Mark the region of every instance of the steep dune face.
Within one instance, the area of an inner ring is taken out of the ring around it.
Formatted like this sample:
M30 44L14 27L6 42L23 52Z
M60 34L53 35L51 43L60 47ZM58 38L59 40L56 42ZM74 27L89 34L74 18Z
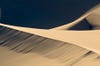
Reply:
M11 29L4 27L2 27L0 33L1 38L0 36L1 52L1 58L4 60L1 60L1 64L7 64L7 65L3 65L3 66L7 66L8 64L10 64L10 66L16 65L21 66L22 65L24 66L24 63L27 63L26 66L35 65L37 66L41 66L42 63L44 66L50 65L51 66L62 66L68 63L69 64L70 64L85 54L89 52L89 51L80 47L72 45L72 44L67 43L51 39L42 37L40 36L27 33ZM19 63L17 62L17 65L16 62L16 61L21 61ZM78 54L74 54L77 52L79 52ZM41 64L39 65L39 61ZM17 59L19 60L16 60ZM26 60L23 60L24 59Z
M0 57L0 65L3 66L77 66L82 65L80 66L85 65L86 66L91 65L95 64L93 65L99 66L100 64L98 58L99 60L99 55L94 52L91 51L84 48L80 47L76 45L65 42L52 39L41 36L34 34L32 34L24 32L18 30L10 29L12 28L2 27L1 25L0 30L0 54L1 52Z

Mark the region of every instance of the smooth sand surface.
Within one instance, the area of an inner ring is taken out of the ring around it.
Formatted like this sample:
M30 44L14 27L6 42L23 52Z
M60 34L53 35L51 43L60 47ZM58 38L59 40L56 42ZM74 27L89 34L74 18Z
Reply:
M33 54L29 53L31 54L22 54L11 51L3 47L0 47L0 66L64 66L64 64L63 63L59 63L59 60L58 62L55 60L51 60L49 59L44 57L37 54L31 53Z
M68 64L68 62L63 63L56 59L49 59L40 55L34 53L24 54L18 53L11 51L6 48L2 47L0 47L0 66L100 66L100 59L96 59L97 55L95 54L94 53L88 56L83 58L84 59L78 59L79 61L77 63L75 62L71 64Z

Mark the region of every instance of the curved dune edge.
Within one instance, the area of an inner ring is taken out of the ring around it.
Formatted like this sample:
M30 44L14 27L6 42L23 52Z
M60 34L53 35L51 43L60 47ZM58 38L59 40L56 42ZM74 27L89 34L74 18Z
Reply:
M29 28L17 26L6 25L4 24L0 24L0 26L3 26L17 30L29 33L34 34L48 38L56 40L58 40L71 43L81 47L85 48L89 50L91 50L99 54L100 54L100 44L99 46L100 42L100 30L94 30L88 31L90 30L86 31L77 31L65 30L67 31L61 30L47 30L43 29Z
M98 29L98 26L100 26L100 21L99 23L100 19L100 4L99 4L95 6L89 10L84 14L77 19L67 24L56 27L50 30L52 30L56 29L57 31L57 29L60 30L65 30L70 28L79 23L83 20L86 19L93 27L93 29ZM100 30L100 27L99 28Z

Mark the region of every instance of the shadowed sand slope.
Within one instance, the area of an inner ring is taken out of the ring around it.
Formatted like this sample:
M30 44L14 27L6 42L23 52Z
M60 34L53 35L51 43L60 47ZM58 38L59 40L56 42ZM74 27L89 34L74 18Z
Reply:
M17 30L12 29L7 27L1 26L0 29L0 54L1 52L0 57L0 65L3 66L81 66L79 65L84 66L90 66L88 65L92 66L97 65L95 66L100 66L99 55L94 52L78 46L70 43L54 39L42 36L37 34L29 33Z

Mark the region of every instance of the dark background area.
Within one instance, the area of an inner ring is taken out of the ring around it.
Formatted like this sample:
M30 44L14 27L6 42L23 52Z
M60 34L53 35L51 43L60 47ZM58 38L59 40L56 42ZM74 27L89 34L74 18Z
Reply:
M2 10L1 24L2 23L16 25L18 25L28 27L40 28L47 29L57 26L61 25L66 24L76 19L86 12L88 10L97 4L100 3L100 0L0 0L1 1L0 3L0 7ZM77 26L71 29L89 29L91 28L90 24L87 23L85 19L82 23Z

